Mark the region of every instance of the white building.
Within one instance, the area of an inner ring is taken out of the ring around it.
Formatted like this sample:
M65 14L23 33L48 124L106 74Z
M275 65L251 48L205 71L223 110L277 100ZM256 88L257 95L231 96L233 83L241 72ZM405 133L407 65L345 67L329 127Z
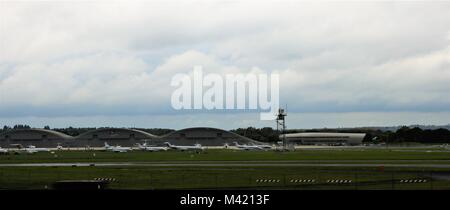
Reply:
M309 133L294 133L286 134L286 141L291 144L315 145L358 145L362 144L362 142L366 134L364 133L334 133L314 132ZM283 135L279 136L282 140Z

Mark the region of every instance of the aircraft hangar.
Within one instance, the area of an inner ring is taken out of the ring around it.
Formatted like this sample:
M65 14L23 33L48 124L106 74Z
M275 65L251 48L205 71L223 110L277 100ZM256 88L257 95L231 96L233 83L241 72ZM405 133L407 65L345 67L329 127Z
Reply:
M142 140L147 140L150 142L159 137L152 134L139 130L135 129L119 128L102 128L90 131L81 134L77 136L71 141L67 142L67 146L72 147L88 146L93 147L99 147L104 145L104 142L108 142L111 145L133 146L137 143L142 143Z
M176 131L160 137L159 139L155 139L158 143L169 142L176 145L189 145L200 144L203 146L222 146L225 144L231 145L233 142L237 142L240 144L247 144L251 143L258 144L262 143L246 137L224 130L215 128L203 127L196 127L194 128L188 128Z
M0 147L6 148L13 147L13 145L20 145L25 146L32 145L40 147L55 147L58 145L65 147L102 147L106 141L111 145L134 146L138 143L142 143L146 140L148 144L155 145L161 145L165 142L169 142L176 145L193 145L198 143L204 146L223 146L225 143L230 144L237 142L241 144L246 144L250 143L261 144L261 143L243 136L221 129L205 127L198 127L194 128L188 128L180 130L161 136L157 136L141 130L124 128L102 128L89 131L76 136L71 136L57 131L42 129L15 129L0 133Z
M59 144L62 144L68 141L73 141L74 137L56 131L43 129L38 129L34 128L32 129L15 129L6 131L0 134L0 147L10 147L13 145L19 145L19 144L24 146L31 145L42 147L55 147Z

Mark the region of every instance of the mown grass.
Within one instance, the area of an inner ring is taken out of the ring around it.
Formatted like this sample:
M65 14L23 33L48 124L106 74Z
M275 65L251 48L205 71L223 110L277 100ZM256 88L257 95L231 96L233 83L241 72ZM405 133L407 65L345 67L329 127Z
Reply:
M0 168L0 189L51 189L53 182L63 180L91 180L95 178L113 178L117 180L109 184L109 189L231 189L341 189L396 189L450 189L450 181L432 179L434 173L450 173L448 170L443 170L401 169L392 168L388 169L370 168L371 167L357 168L352 167L340 168L308 167L216 167L200 167L196 168L180 167L175 168L165 167L19 167L7 168ZM400 183L401 179L426 179L426 183ZM351 183L329 183L328 180L351 180ZM315 180L311 183L303 183L298 180Z
M169 151L165 152L152 152L134 151L126 153L116 153L100 151L56 151L54 154L45 152L33 154L7 155L0 156L0 163L27 163L78 162L141 162L164 161L270 161L311 160L406 160L450 160L450 153L446 152L408 151L373 150L375 149L365 150L304 150L289 152L265 151L247 151L225 150L207 150L199 154L192 152Z
M319 167L311 166L307 167L289 166L244 166L234 167L225 165L218 167L196 167L178 166L174 167L148 166L126 166L102 167L98 166L80 167L0 167L0 189L40 189L51 188L54 182L64 180L91 180L95 178L113 178L117 180L109 184L110 189L239 189L364 189L450 189L450 169L432 169L383 167ZM52 154L46 153L11 155L0 156L0 163L63 163L86 162L159 162L210 161L214 162L233 161L268 161L272 162L293 161L318 161L322 162L333 161L360 162L369 161L384 162L401 161L405 163L441 161L443 165L449 163L444 160L450 160L450 154L445 152L407 151L392 151L383 149L357 150L301 150L292 152L217 150L206 150L202 153L170 151L164 152L153 152L134 151L127 153L118 153L95 151L58 151ZM426 179L426 183L401 183L401 179ZM352 180L348 183L329 183L328 180ZM316 180L311 183L304 183L297 180ZM440 178L433 177L433 174L440 174Z

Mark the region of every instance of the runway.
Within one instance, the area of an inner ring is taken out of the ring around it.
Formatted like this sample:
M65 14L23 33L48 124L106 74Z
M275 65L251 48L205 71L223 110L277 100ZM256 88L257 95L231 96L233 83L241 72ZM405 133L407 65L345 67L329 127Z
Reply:
M156 163L152 162L106 162L104 163L38 163L0 164L0 167L138 167L136 166L143 167L391 167L414 168L450 168L450 164L420 164L416 163L412 164L407 163L403 164L395 163L384 163L386 164L378 163L312 163L290 162L246 162L248 163L240 162L191 162L160 162Z

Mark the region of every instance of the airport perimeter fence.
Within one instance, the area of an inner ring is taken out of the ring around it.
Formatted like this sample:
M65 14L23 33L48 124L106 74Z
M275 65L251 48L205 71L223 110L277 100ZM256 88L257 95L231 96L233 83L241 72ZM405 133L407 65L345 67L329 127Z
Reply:
M123 168L103 168L99 170L94 167L90 168L84 167L73 168L69 167L48 167L39 169L28 167L2 167L0 171L0 189L52 189L55 182L73 180L98 180L108 182L107 188L114 189L234 189L280 189L303 190L446 190L450 189L450 172L442 171L418 170L388 170L380 169L360 170L356 169L342 170L318 169L297 169L293 171L279 171L275 169L223 169L182 170L173 168L155 169Z

